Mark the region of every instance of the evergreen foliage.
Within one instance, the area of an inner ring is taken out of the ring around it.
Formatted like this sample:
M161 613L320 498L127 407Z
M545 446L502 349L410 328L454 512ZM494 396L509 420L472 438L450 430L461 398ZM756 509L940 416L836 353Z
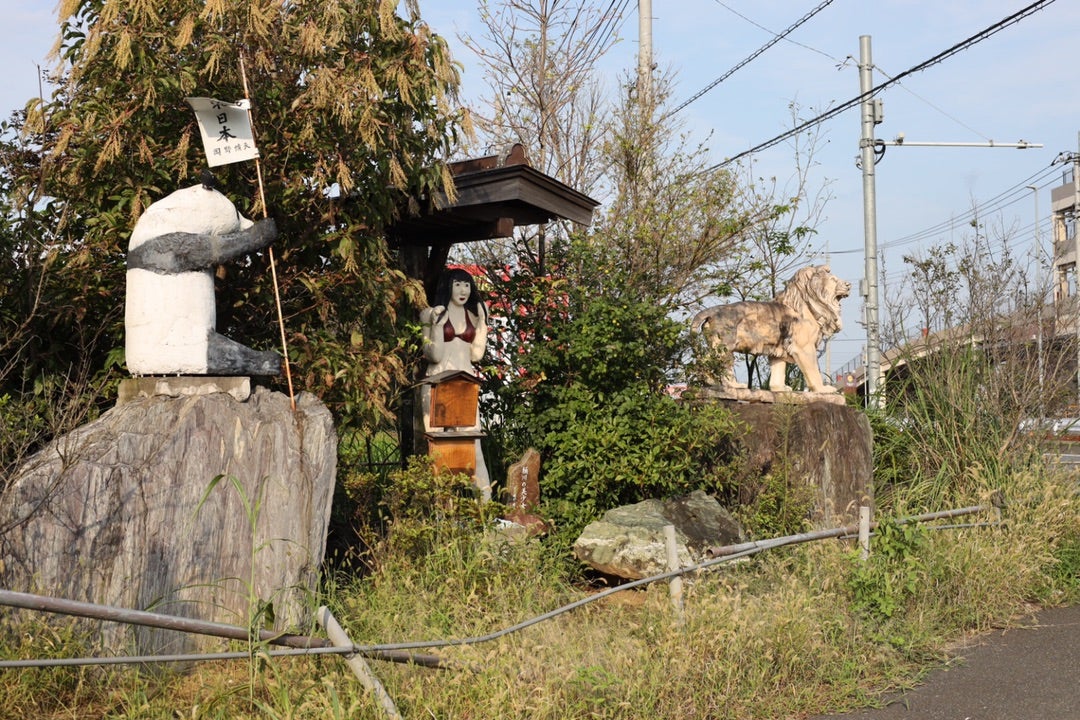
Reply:
M30 344L6 348L0 367L22 366L24 375L55 373L76 357L90 357L89 374L98 375L121 358L125 247L133 223L147 205L177 188L196 183L205 162L194 116L183 98L199 94L233 101L244 96L241 58L248 83L265 185L265 209L261 206L254 162L217 167L217 184L248 217L273 216L280 231L274 248L294 377L299 389L318 392L346 426L370 426L388 415L392 386L404 378L405 356L398 313L419 297L419 288L394 265L382 232L404 210L428 203L451 186L443 161L468 121L455 104L458 76L445 43L420 19L416 2L407 3L408 19L396 15L398 2L354 0L311 4L268 0L156 1L66 0L60 4L59 88L43 102L30 102L26 119L8 132L1 174L18 206L14 221L9 211L4 243L34 249L26 255L4 253L4 262L21 261L16 286L42 288L39 307L27 307L27 292L0 295L0 314L8 324L40 312ZM229 268L218 289L218 330L256 348L280 348L272 284L265 254ZM8 375L5 389L25 390L14 375Z
M699 488L718 492L722 486L735 422L720 408L694 408L677 403L666 391L677 375L689 341L683 325L669 316L671 307L634 294L618 264L607 264L587 238L577 237L567 247L557 248L551 274L538 275L534 266L493 278L494 294L514 309L506 315L502 331L493 334L495 347L486 390L492 399L485 414L496 419L489 428L500 455L510 461L530 445L540 451L545 465L541 477L542 514L554 520L562 539L571 541L584 526L612 507L655 497L666 497Z

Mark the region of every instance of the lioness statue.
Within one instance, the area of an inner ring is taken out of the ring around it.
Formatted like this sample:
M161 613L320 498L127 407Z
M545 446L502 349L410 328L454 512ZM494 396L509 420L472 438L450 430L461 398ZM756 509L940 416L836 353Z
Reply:
M842 329L840 300L850 295L851 284L833 275L827 265L801 268L772 302L746 301L708 308L698 313L692 320L692 329L703 333L712 351L740 352L770 357L770 389L774 391L791 391L785 381L787 363L794 363L802 372L809 391L835 393L838 389L824 381L817 364L817 355L821 342ZM733 362L718 384L727 388L746 388L745 384L736 382Z

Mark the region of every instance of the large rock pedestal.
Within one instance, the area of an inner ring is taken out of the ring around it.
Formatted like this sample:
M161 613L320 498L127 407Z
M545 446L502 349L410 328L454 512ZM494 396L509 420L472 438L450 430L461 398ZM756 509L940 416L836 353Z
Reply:
M819 527L832 527L857 522L859 505L872 505L872 434L868 418L859 410L830 402L814 402L810 393L790 393L805 396L805 403L731 403L729 407L749 428L741 441L747 460L743 477L743 487L752 486L754 479L769 474L786 476L789 482L809 486L814 494L811 520Z
M330 413L315 396L300 394L294 414L287 396L259 388L243 403L224 393L177 398L157 396L131 400L49 446L18 470L0 505L0 588L246 626L258 604L272 601L278 629L308 621L306 615L324 553L336 466L336 437ZM141 628L135 629L104 623L102 639L111 649L141 653L186 652L209 644L178 632Z

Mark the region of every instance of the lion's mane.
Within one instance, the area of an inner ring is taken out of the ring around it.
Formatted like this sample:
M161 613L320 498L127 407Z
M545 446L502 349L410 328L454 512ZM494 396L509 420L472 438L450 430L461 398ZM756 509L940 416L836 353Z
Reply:
M802 318L815 319L821 332L817 342L832 336L842 329L840 298L846 296L850 286L833 275L828 266L810 266L799 270L786 285L783 291L777 294L775 300L785 305ZM838 290L844 294L838 295Z

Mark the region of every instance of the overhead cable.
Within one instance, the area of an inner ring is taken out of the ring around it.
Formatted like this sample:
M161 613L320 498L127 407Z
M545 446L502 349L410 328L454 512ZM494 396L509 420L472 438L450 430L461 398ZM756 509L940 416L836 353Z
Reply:
M751 62L767 50L817 14L834 1L832 0L825 0L819 5L781 33L775 36L768 42L742 61L668 113L665 117L673 115L701 97L743 67Z
M773 138L703 170L704 174L722 168L744 157L774 146L812 127L822 123L860 104L909 75L922 71L986 39L1007 27L1020 21L1051 4L1056 0L1040 0L1005 18L942 52L857 96Z
M879 244L879 248L883 250L895 248L928 239L971 221L978 217L992 214L1023 200L1028 186L1034 184L1039 185L1040 189L1050 185L1048 179L1057 172L1052 165L1036 172L993 197L978 203L971 209L959 215L948 218L928 227L914 232ZM860 253L865 251L864 247L830 250L830 255L840 255Z

